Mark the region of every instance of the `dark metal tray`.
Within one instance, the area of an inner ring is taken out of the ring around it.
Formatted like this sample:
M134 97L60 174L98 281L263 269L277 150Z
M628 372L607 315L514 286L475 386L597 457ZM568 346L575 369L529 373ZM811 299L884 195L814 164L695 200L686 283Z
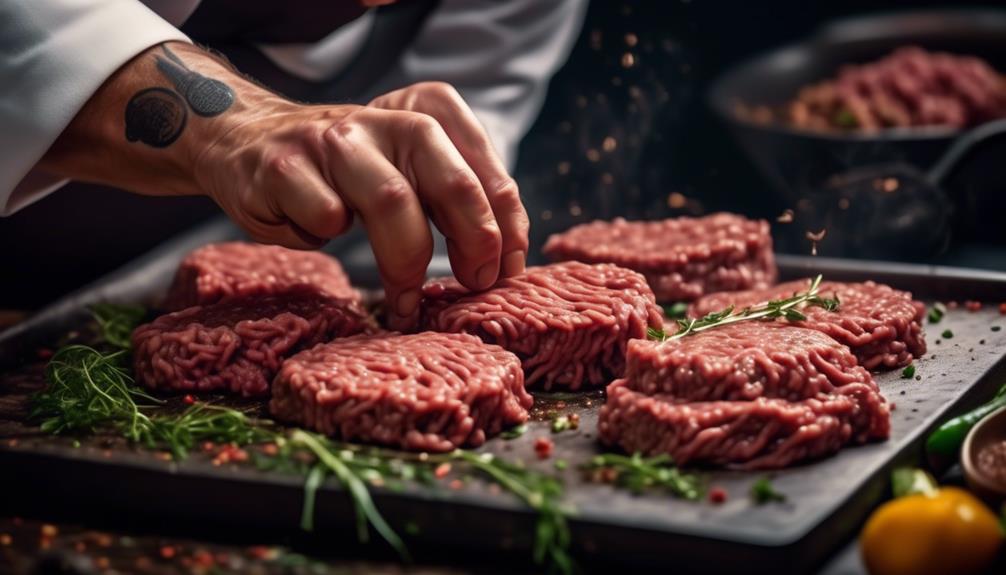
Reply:
M484 449L546 468L559 456L571 462L564 474L569 500L577 510L571 521L576 551L591 566L607 560L645 565L674 565L678 570L776 572L784 564L787 572L809 572L849 539L885 491L890 469L897 464L918 461L923 434L948 415L980 403L1006 376L1006 330L991 331L992 325L1006 326L1006 316L1000 316L997 303L1006 299L1006 274L940 267L791 256L778 257L784 278L820 273L833 280L876 280L909 290L927 301L975 299L987 302L981 311L952 310L938 326L927 326L929 353L915 364L922 380L902 379L900 370L876 376L885 396L897 405L892 415L892 438L884 443L846 449L834 457L774 473L775 488L787 495L786 503L757 506L747 496L751 483L763 473L708 472L709 484L725 488L730 499L722 505L680 501L658 493L637 496L585 481L576 467L596 452L596 408L603 400L597 392L563 400L582 415L580 430L551 435L547 420L558 398L538 396L536 420L525 435L513 441L491 440ZM16 485L19 505L66 506L128 516L137 514L173 520L212 521L254 528L294 531L299 524L303 496L299 478L240 467L216 467L198 456L177 464L115 442L72 448L70 439L45 436L23 422L25 395L39 385L39 364L33 350L84 322L83 306L94 301L148 302L162 294L180 257L192 247L239 236L227 222L216 222L180 237L117 273L62 300L0 336L0 366L7 371L0 386L0 467ZM420 528L409 540L413 547L461 546L511 552L531 548L534 516L514 499L474 481L457 490L414 486L403 492L375 490L376 504L400 533L407 522ZM334 483L319 493L317 515L321 531L340 532L353 526L351 502ZM372 286L377 278L368 248L356 235L334 246L355 281ZM535 462L531 442L546 434L556 442L555 455L547 462ZM446 260L434 258L433 273L446 272ZM940 339L944 328L954 331L953 339Z

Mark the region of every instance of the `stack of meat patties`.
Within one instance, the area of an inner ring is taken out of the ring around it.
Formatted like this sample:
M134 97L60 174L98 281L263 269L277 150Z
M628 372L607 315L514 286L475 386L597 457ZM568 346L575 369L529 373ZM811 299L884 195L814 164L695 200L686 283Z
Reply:
M822 282L819 295L840 301L837 311L808 305L799 310L806 319L739 322L666 341L635 339L627 346L625 374L607 387L607 402L599 416L599 434L603 442L633 452L670 455L680 464L696 463L743 468L776 468L834 453L844 445L888 438L890 431L890 409L868 369L890 369L906 365L926 351L920 321L925 308L909 294L870 282L851 284ZM682 218L660 222L592 222L550 238L545 251L556 259L582 258L591 261L611 261L645 273L666 301L690 301L689 317L699 317L729 308L740 310L791 297L810 288L810 279L770 286L776 275L767 223L750 221L732 214L717 214L703 218ZM667 328L672 334L676 326L670 322Z

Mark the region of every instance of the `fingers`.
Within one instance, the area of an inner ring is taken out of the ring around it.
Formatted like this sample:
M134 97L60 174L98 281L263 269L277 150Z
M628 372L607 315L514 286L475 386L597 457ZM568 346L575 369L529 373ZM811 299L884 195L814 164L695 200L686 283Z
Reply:
M520 197L517 185L507 172L482 124L454 88L445 83L429 82L409 87L378 98L371 104L380 107L397 107L423 113L432 117L438 122L461 156L477 177L486 195L500 230L502 240L500 277L510 277L523 271L528 247L529 219Z
M388 132L381 140L387 143L385 153L392 157L405 155L410 158L405 170L411 172L416 183L416 190L437 226L446 235L449 255L454 274L462 284L471 289L480 290L490 287L496 282L500 267L501 234L492 209L480 182L436 121L428 116L412 113L399 113L384 124ZM395 153L395 148L408 147L408 154Z
M432 236L420 201L409 182L381 152L364 130L343 125L337 125L325 133L324 138L331 162L330 170L335 186L349 206L358 213L365 226L381 274L389 309L389 322L393 329L408 329L417 322L421 288L433 250Z
M352 222L352 215L340 198L324 179L316 166L306 156L299 154L287 154L271 159L266 168L267 174L265 183L273 197L273 201L280 212L288 219L295 234L307 240L314 238L316 243L335 237L346 231Z

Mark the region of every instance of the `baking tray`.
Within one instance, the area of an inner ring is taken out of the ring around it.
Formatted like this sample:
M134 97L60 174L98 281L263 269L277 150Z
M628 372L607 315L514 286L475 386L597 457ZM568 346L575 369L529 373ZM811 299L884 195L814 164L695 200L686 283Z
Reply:
M951 310L938 326L927 326L929 352L915 364L921 380L901 378L900 370L877 375L882 392L896 407L892 414L892 437L886 442L845 449L832 458L773 473L774 486L788 498L784 503L756 506L746 496L753 481L764 473L705 472L709 484L726 489L726 503L684 502L659 493L636 496L585 480L575 467L596 452L596 409L603 400L598 392L572 397L537 394L535 418L526 434L512 441L492 440L483 449L551 471L554 458L568 459L571 467L562 473L575 512L570 524L581 564L596 567L614 563L675 567L678 571L776 573L781 565L793 573L810 572L853 535L870 510L884 497L890 470L897 464L918 462L923 435L946 417L969 408L987 398L1006 377L1006 330L992 331L991 326L1006 326L1006 317L999 314L998 303L1006 299L1006 274L954 268L780 255L780 272L785 279L819 273L832 280L878 280L912 292L929 303L935 300L985 300L981 311ZM111 440L72 447L72 438L47 437L23 422L25 397L40 385L40 365L35 350L85 323L84 305L97 301L152 302L163 293L180 258L193 247L240 236L227 222L213 222L171 241L135 263L71 295L0 336L0 364L5 371L0 390L0 467L15 485L4 493L18 496L7 504L26 509L42 506L130 518L137 515L179 522L215 523L291 533L298 529L303 495L299 478L242 467L215 467L204 456L174 463ZM533 541L534 515L510 495L495 493L476 479L459 488L412 486L402 492L374 489L377 506L401 534L411 524L410 546L423 549L461 547L525 556ZM322 489L317 500L318 533L344 533L354 525L349 499L333 482ZM358 233L333 246L356 283L375 286L377 276L369 250ZM582 415L580 429L551 435L547 423L559 400ZM552 460L536 462L531 443L543 435L556 441ZM445 273L447 261L438 255L431 266L432 273ZM952 340L939 337L944 328L954 331Z

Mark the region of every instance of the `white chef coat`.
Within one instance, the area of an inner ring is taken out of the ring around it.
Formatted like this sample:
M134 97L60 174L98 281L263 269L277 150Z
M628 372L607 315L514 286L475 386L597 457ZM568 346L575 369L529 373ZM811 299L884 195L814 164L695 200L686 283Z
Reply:
M0 0L0 215L10 215L60 187L65 181L34 166L104 80L131 58L151 46L166 41L190 41L178 28L197 8L197 0ZM513 167L517 146L540 110L550 77L567 58L582 22L588 0L442 0L429 16L395 67L376 83L371 96L420 81L435 80L453 83L482 121L507 165ZM320 81L335 76L347 66L371 31L373 11L336 30L316 44L260 46L261 50L281 68L304 79Z

